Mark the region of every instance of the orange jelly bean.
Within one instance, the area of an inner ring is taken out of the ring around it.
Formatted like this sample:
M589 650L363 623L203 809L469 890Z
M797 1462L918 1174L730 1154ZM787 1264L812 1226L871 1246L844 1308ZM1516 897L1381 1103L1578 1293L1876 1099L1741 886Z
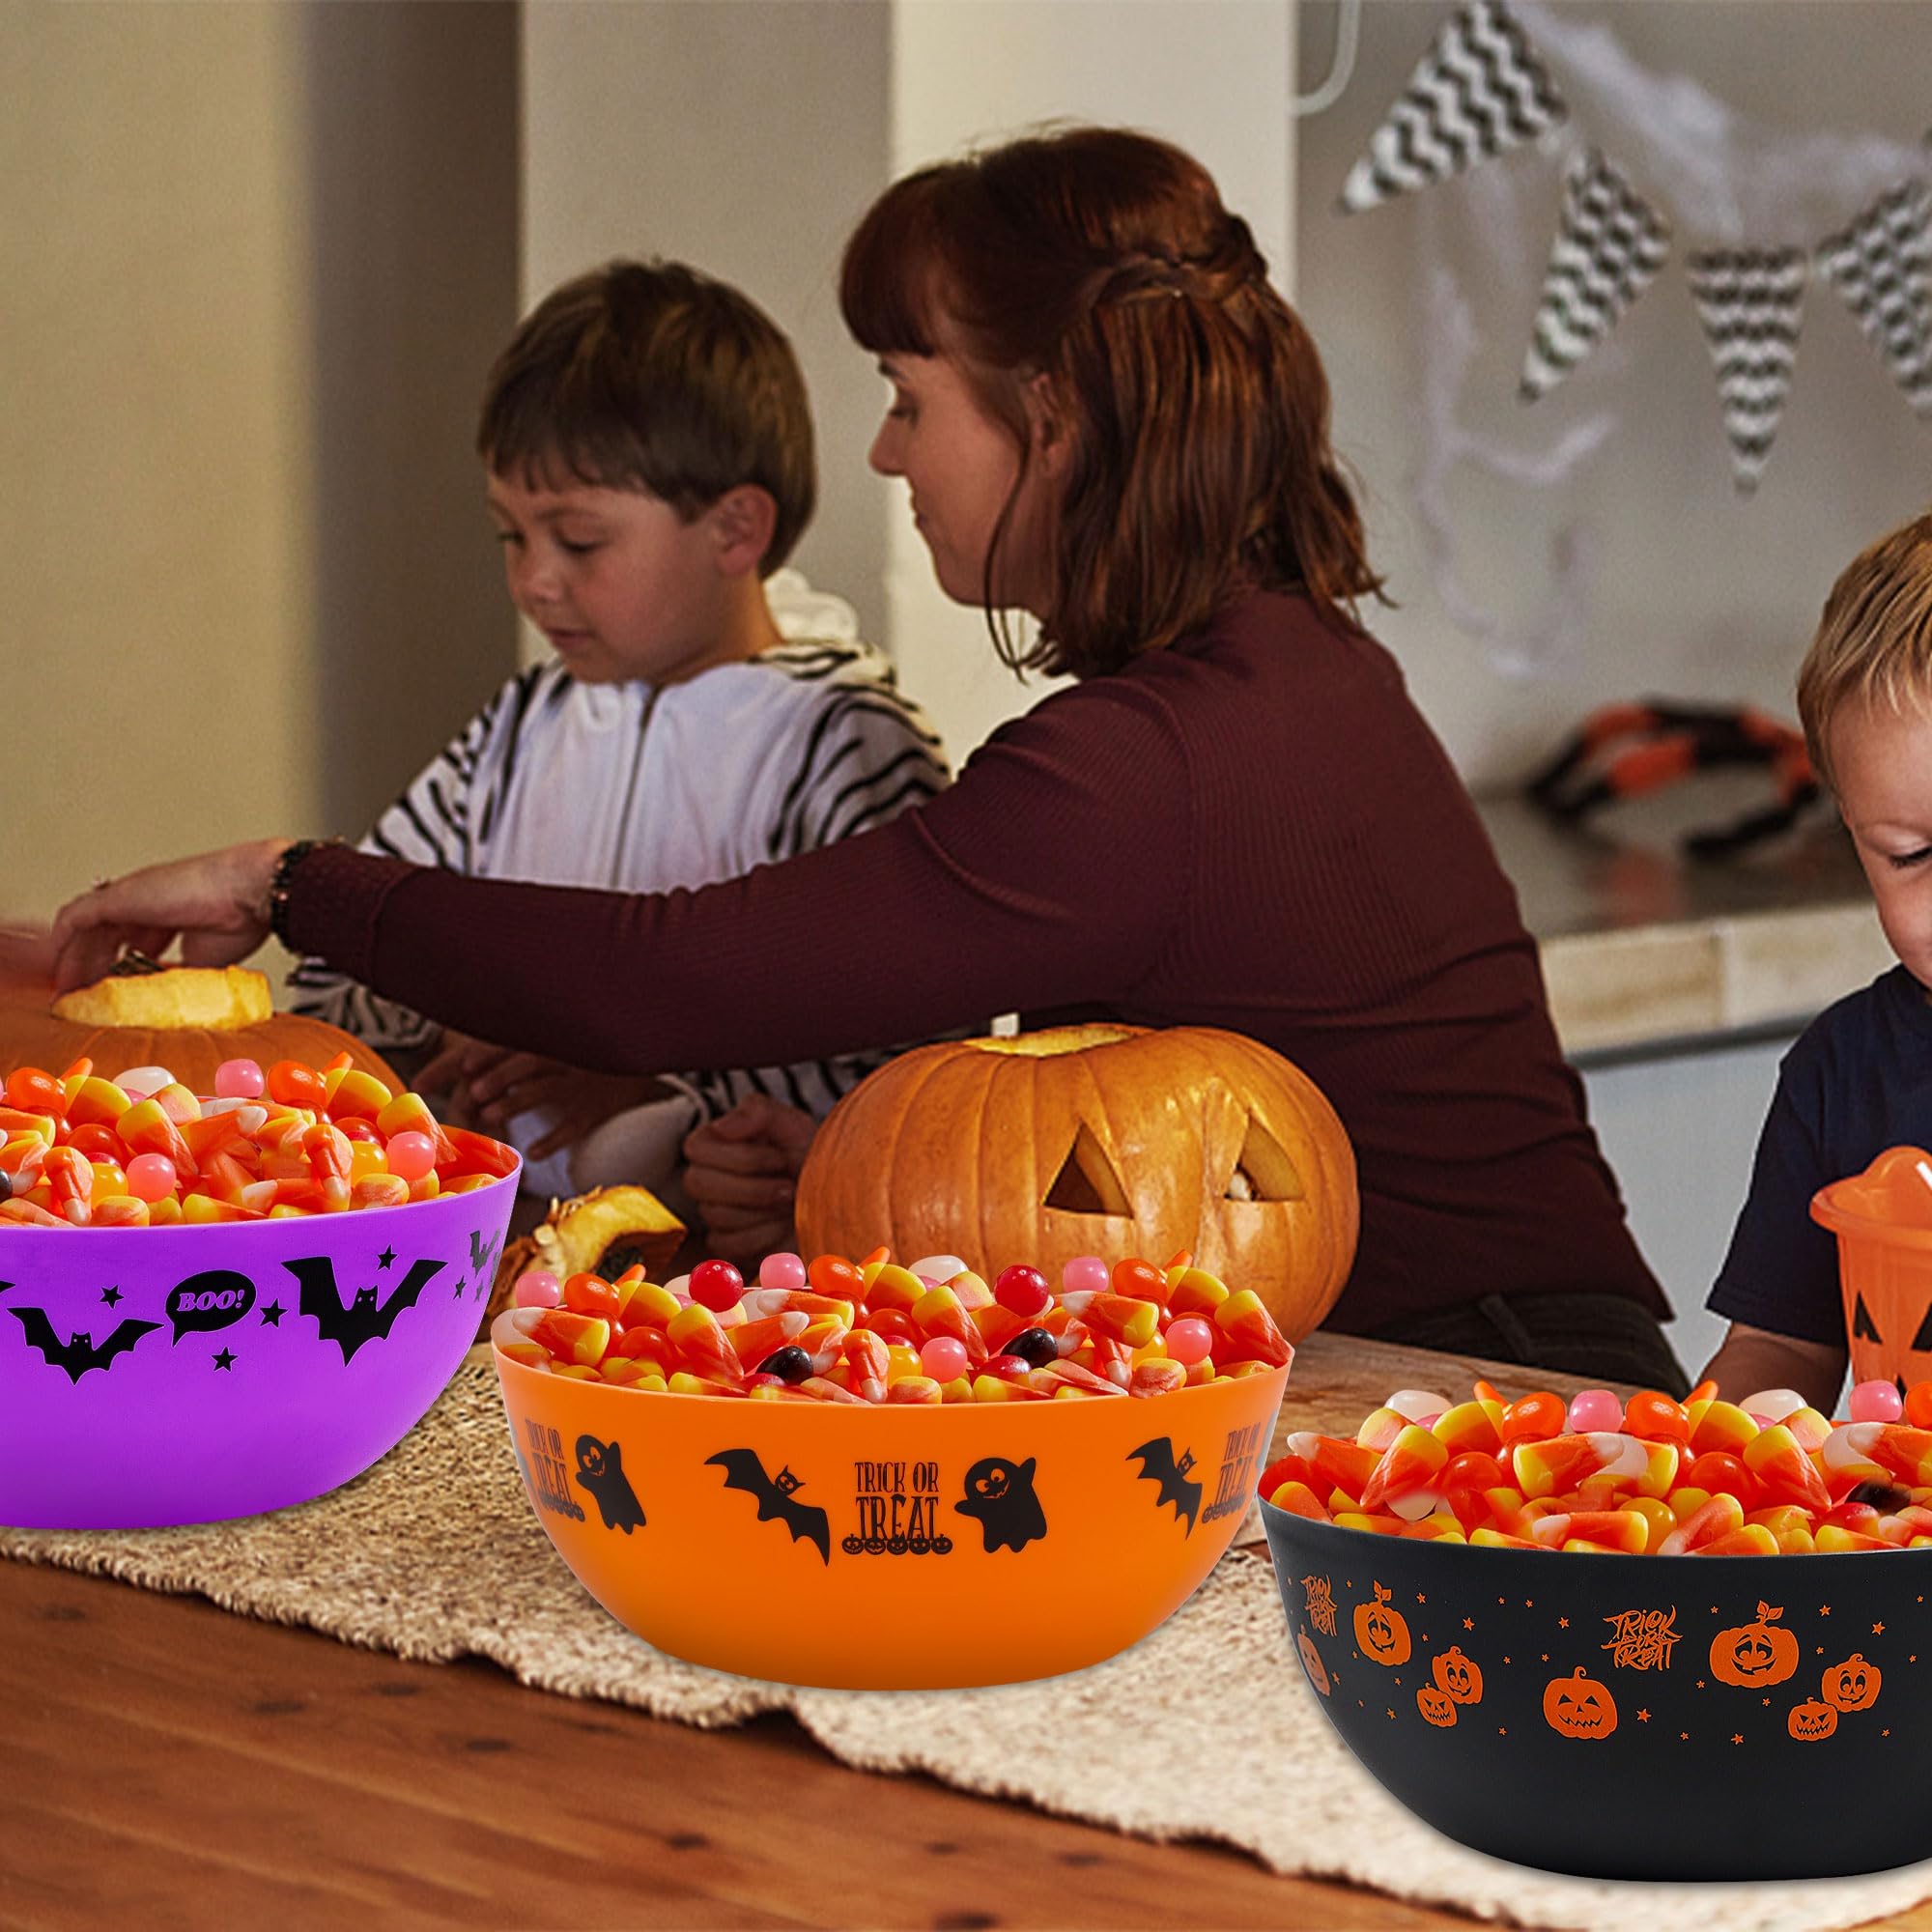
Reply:
M1548 1438L1563 1434L1567 1421L1568 1406L1564 1399L1548 1391L1538 1391L1508 1404L1504 1409L1498 1433L1504 1443Z

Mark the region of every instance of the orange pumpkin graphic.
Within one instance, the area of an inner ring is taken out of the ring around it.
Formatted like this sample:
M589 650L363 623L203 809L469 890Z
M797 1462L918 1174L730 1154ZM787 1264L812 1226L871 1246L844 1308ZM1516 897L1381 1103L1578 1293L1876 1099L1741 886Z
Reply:
M1788 1732L1792 1738L1802 1741L1816 1741L1830 1736L1837 1728L1838 1711L1832 1706L1817 1699L1807 1699L1792 1708L1788 1719Z
M1616 1730L1618 1716L1615 1702L1607 1687L1587 1675L1585 1667L1578 1665L1571 1676L1554 1679L1547 1686L1543 1697L1543 1710L1547 1722L1563 1736L1584 1739L1602 1739Z
M1480 1702L1483 1694L1483 1679L1480 1667L1465 1656L1458 1646L1452 1646L1433 1659L1432 1672L1435 1685L1456 1704L1474 1704Z
M1417 1706L1423 1718L1434 1726L1450 1727L1457 1723L1458 1713L1456 1701L1436 1686L1424 1684L1416 1692Z
M1781 1606L1771 1606L1760 1600L1756 1621L1718 1632L1711 1644L1710 1657L1711 1673L1725 1684L1757 1690L1785 1681L1793 1675L1798 1665L1798 1642L1792 1631L1773 1624L1782 1613Z
M1297 1647L1308 1678L1319 1693L1325 1697L1330 1694L1331 1685L1320 1655L1305 1630L1297 1634Z
M1879 1693L1882 1674L1877 1666L1866 1662L1861 1653L1854 1653L1851 1657L1823 1672L1822 1694L1827 1703L1840 1711L1857 1711L1870 1708Z
M1390 1605L1391 1591L1378 1582L1373 1584L1375 1599L1374 1603L1357 1605L1353 1612L1353 1626L1357 1646L1371 1660L1387 1666L1398 1665L1407 1661L1411 1652L1410 1635L1405 1618Z

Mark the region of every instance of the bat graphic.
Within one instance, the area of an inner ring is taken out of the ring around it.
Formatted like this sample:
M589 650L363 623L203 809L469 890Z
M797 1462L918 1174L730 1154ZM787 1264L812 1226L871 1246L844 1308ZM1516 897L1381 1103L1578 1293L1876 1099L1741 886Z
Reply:
M65 1371L74 1384L90 1370L107 1371L121 1353L132 1350L146 1333L163 1324L130 1319L123 1320L98 1347L88 1332L74 1332L64 1345L43 1309L16 1305L10 1311L20 1321L27 1342L40 1351L48 1363Z
M338 1342L346 1364L362 1345L377 1337L387 1338L400 1312L416 1304L422 1289L446 1264L437 1260L418 1260L387 1299L379 1306L377 1288L356 1289L349 1306L342 1305L331 1262L326 1257L314 1257L284 1263L299 1283L299 1313L317 1320L319 1340Z
M1190 1537L1196 1522L1203 1487L1188 1476L1196 1462L1191 1449L1183 1451L1178 1463L1170 1437L1152 1438L1128 1454L1128 1459L1142 1461L1141 1480L1152 1480L1160 1484L1156 1507L1173 1504L1178 1521L1185 1515Z
M755 1451L747 1448L727 1450L706 1459L707 1463L719 1465L725 1471L724 1488L746 1491L757 1499L757 1521L778 1518L786 1523L793 1541L806 1538L817 1545L823 1561L829 1566L830 1540L828 1512L822 1507L798 1504L793 1498L802 1482L787 1468L781 1468L776 1479L767 1474Z

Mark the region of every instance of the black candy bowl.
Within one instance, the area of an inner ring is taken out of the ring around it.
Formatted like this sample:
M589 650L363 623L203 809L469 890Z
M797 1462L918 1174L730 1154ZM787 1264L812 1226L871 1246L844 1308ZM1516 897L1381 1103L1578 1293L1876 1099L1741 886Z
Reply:
M1850 1876L1932 1857L1932 1549L1814 1555L1672 1557L1523 1551L1378 1535L1299 1517L1261 1503L1292 1647L1316 1701L1370 1774L1423 1821L1466 1846L1529 1866L1604 1879L1739 1881Z

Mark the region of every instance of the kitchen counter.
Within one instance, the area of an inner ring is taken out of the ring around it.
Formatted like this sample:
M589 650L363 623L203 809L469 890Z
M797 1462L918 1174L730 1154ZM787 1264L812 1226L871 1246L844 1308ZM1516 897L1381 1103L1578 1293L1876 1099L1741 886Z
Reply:
M1567 1055L1584 1064L1712 1043L1713 1038L1797 1032L1820 1009L1895 963L1878 924L1853 847L1834 815L1818 807L1799 829L1733 859L1698 862L1684 855L1676 841L1686 826L1722 824L1765 800L1763 781L1714 774L1692 787L1618 805L1590 827L1559 827L1519 796L1479 798L1479 810L1540 951L1553 1016Z

